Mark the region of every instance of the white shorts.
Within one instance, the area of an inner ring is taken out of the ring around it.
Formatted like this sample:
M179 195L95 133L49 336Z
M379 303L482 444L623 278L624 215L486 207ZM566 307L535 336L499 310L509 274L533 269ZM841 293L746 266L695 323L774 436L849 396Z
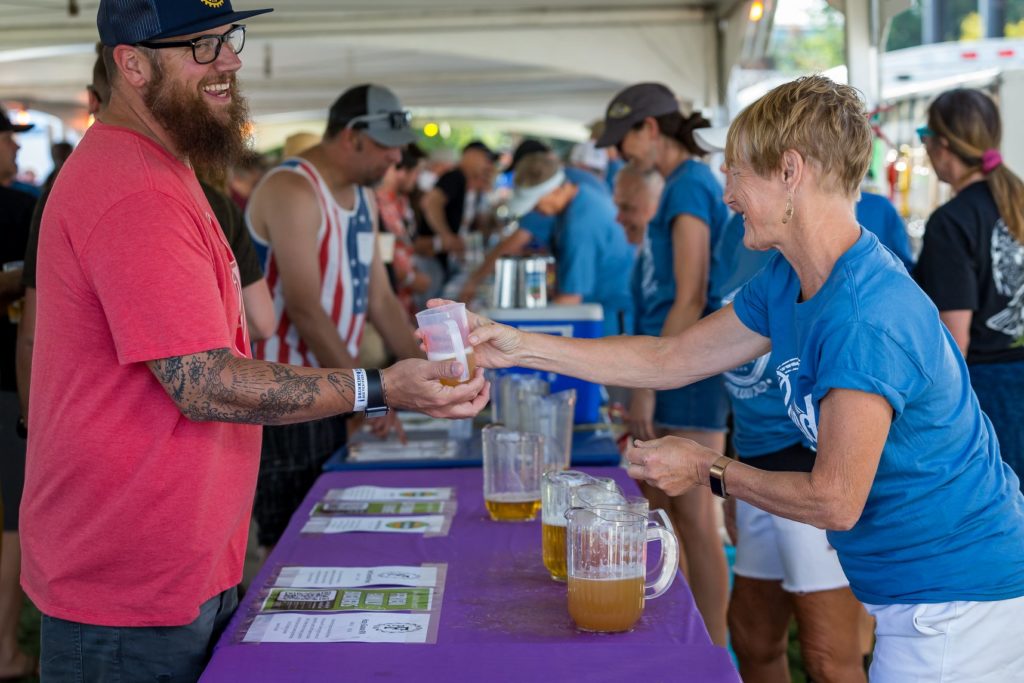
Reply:
M963 601L929 604L864 605L876 619L876 641L870 673L870 683L1021 683L1024 679L1024 596L1003 601L977 602Z
M848 587L849 583L840 565L836 552L829 544L824 530L774 515L741 501L737 501L736 519L739 537L736 545L735 574L747 578L765 580L780 580L785 591L792 593L807 593Z

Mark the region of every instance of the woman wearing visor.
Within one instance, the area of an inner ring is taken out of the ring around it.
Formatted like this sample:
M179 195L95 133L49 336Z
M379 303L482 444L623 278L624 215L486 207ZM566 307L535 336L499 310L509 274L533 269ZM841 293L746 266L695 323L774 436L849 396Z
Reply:
M743 111L730 128L726 151L726 202L745 219L744 245L780 251L738 294L733 303L674 336L585 340L530 334L475 318L472 336L478 363L486 367L521 366L556 371L597 382L662 389L696 382L771 352L788 415L817 452L811 472L769 472L734 461L699 443L674 437L636 442L627 454L630 474L673 495L704 486L721 497L733 496L779 516L825 528L854 593L876 618L876 643L870 676L873 683L1019 681L1024 661L1024 503L1016 475L1002 461L994 430L980 410L964 360L933 304L908 275L899 260L855 221L854 203L871 155L871 131L858 92L814 75L779 86Z

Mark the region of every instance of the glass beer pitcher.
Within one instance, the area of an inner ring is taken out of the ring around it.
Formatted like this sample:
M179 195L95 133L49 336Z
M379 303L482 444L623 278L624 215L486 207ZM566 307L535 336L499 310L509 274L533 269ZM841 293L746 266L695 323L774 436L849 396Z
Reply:
M542 501L541 509L542 519L542 559L553 580L564 582L567 578L566 555L566 529L567 523L566 512L570 507L570 497L573 490L580 486L594 482L594 478L585 473L573 470L547 471L542 477L541 491Z
M568 610L579 630L598 632L619 632L631 630L640 618L646 599L659 597L671 586L678 568L678 548L675 536L660 520L650 520L648 516L620 507L573 508L566 512L567 528ZM653 540L660 540L662 551L653 582L646 583L646 544Z

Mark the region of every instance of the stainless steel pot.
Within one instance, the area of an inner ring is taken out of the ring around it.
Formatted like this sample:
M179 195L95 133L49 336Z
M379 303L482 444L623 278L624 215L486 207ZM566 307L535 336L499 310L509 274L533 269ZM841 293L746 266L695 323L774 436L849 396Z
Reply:
M492 295L492 303L495 308L541 308L547 306L548 285L547 276L549 258L542 256L531 256L529 257L500 257L496 264L494 288Z

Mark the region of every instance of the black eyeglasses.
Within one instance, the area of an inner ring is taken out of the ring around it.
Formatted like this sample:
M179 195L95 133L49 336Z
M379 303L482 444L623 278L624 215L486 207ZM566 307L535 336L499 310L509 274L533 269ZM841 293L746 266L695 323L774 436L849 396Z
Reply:
M367 128L373 121L387 121L389 126L393 130L402 130L410 128L412 116L410 111L393 111L374 114L368 114L357 116L350 120L345 127L349 129Z
M189 40L177 41L142 41L135 44L144 47L155 49L191 47L194 60L199 64L208 64L217 60L225 42L236 55L240 54L244 46L245 40L245 25L235 25L226 32L220 35L214 34L203 35Z

